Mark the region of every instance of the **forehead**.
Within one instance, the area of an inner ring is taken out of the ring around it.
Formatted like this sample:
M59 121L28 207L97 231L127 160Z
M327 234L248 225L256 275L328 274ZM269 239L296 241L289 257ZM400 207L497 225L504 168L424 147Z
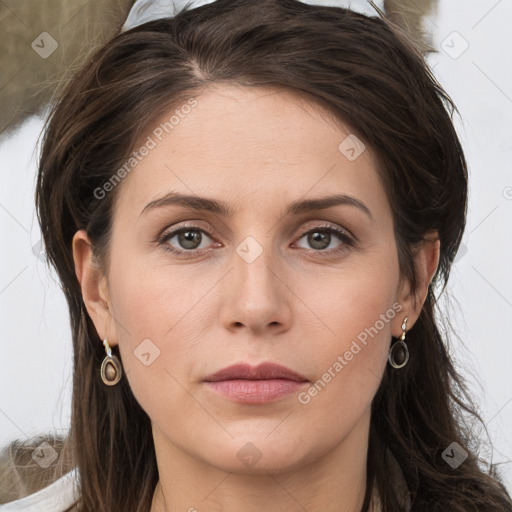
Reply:
M192 194L231 197L233 204L250 204L263 199L281 201L285 196L296 197L311 193L332 193L334 188L342 192L366 197L369 202L383 201L383 192L375 168L375 161L369 147L357 146L356 151L365 150L356 158L345 150L355 139L349 127L319 105L308 101L307 97L288 90L217 84L182 105L175 107L158 119L136 145L135 151L149 146L123 183L120 202L141 211L146 203L171 190Z

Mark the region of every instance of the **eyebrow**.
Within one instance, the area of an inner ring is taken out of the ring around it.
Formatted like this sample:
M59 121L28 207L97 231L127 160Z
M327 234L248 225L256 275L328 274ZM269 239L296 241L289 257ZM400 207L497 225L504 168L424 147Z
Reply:
M226 203L213 199L191 195L187 195L175 192L170 192L164 196L148 203L141 212L139 216L151 210L171 205L176 205L199 211L207 211L219 215L231 218L235 212ZM286 210L285 215L295 215L312 211L327 209L339 205L346 205L355 207L366 214L372 221L374 220L370 210L363 202L356 198L345 194L337 194L319 198L300 200L291 203Z

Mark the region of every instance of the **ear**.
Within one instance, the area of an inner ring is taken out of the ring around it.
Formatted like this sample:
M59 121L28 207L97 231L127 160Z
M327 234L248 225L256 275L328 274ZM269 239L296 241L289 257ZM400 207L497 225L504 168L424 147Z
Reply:
M439 264L440 246L440 241L437 231L429 231L425 235L419 245L414 258L414 262L417 279L417 289L415 293L411 293L409 280L405 280L400 284L397 296L397 300L403 307L399 315L396 316L392 326L392 336L399 337L403 332L401 326L405 318L408 318L406 329L408 331L416 322L420 314L428 294L428 288Z
M117 345L117 339L112 319L112 310L109 293L107 277L101 271L98 264L93 255L91 243L85 230L80 230L75 233L72 243L73 256L76 275L80 285L85 306L94 324L100 340L108 339L110 347Z

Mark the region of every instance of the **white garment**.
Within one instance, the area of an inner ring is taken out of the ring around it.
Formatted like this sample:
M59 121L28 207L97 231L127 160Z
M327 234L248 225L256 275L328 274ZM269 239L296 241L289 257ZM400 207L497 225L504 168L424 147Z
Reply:
M130 11L128 16L121 30L122 32L147 22L166 17L173 17L189 2L191 9L213 2L215 0L136 0Z
M174 17L186 4L190 3L190 9L196 8L202 5L211 3L215 0L136 0L130 11L128 16L121 30L122 32L147 22L166 17ZM320 6L328 6L349 8L354 11L371 16L375 16L376 12L369 2L369 0L298 0L303 3ZM377 0L376 4L383 4L383 0Z
M78 479L78 468L75 468L57 480L48 486L28 496L0 506L0 512L63 512L73 505L79 499L79 495L74 484Z

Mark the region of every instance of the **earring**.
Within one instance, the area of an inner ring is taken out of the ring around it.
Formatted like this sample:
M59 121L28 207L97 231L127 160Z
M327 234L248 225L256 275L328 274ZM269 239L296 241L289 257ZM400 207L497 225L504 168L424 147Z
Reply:
M112 386L118 383L121 378L122 374L122 367L120 362L118 358L114 355L112 355L112 352L107 340L106 338L103 343L107 355L104 359L101 366L100 374L103 381L107 386Z
M407 346L405 342L406 326L408 317L406 317L401 327L403 331L399 339L391 348L389 353L388 360L390 364L393 368L401 368L406 365L409 359L409 351Z

